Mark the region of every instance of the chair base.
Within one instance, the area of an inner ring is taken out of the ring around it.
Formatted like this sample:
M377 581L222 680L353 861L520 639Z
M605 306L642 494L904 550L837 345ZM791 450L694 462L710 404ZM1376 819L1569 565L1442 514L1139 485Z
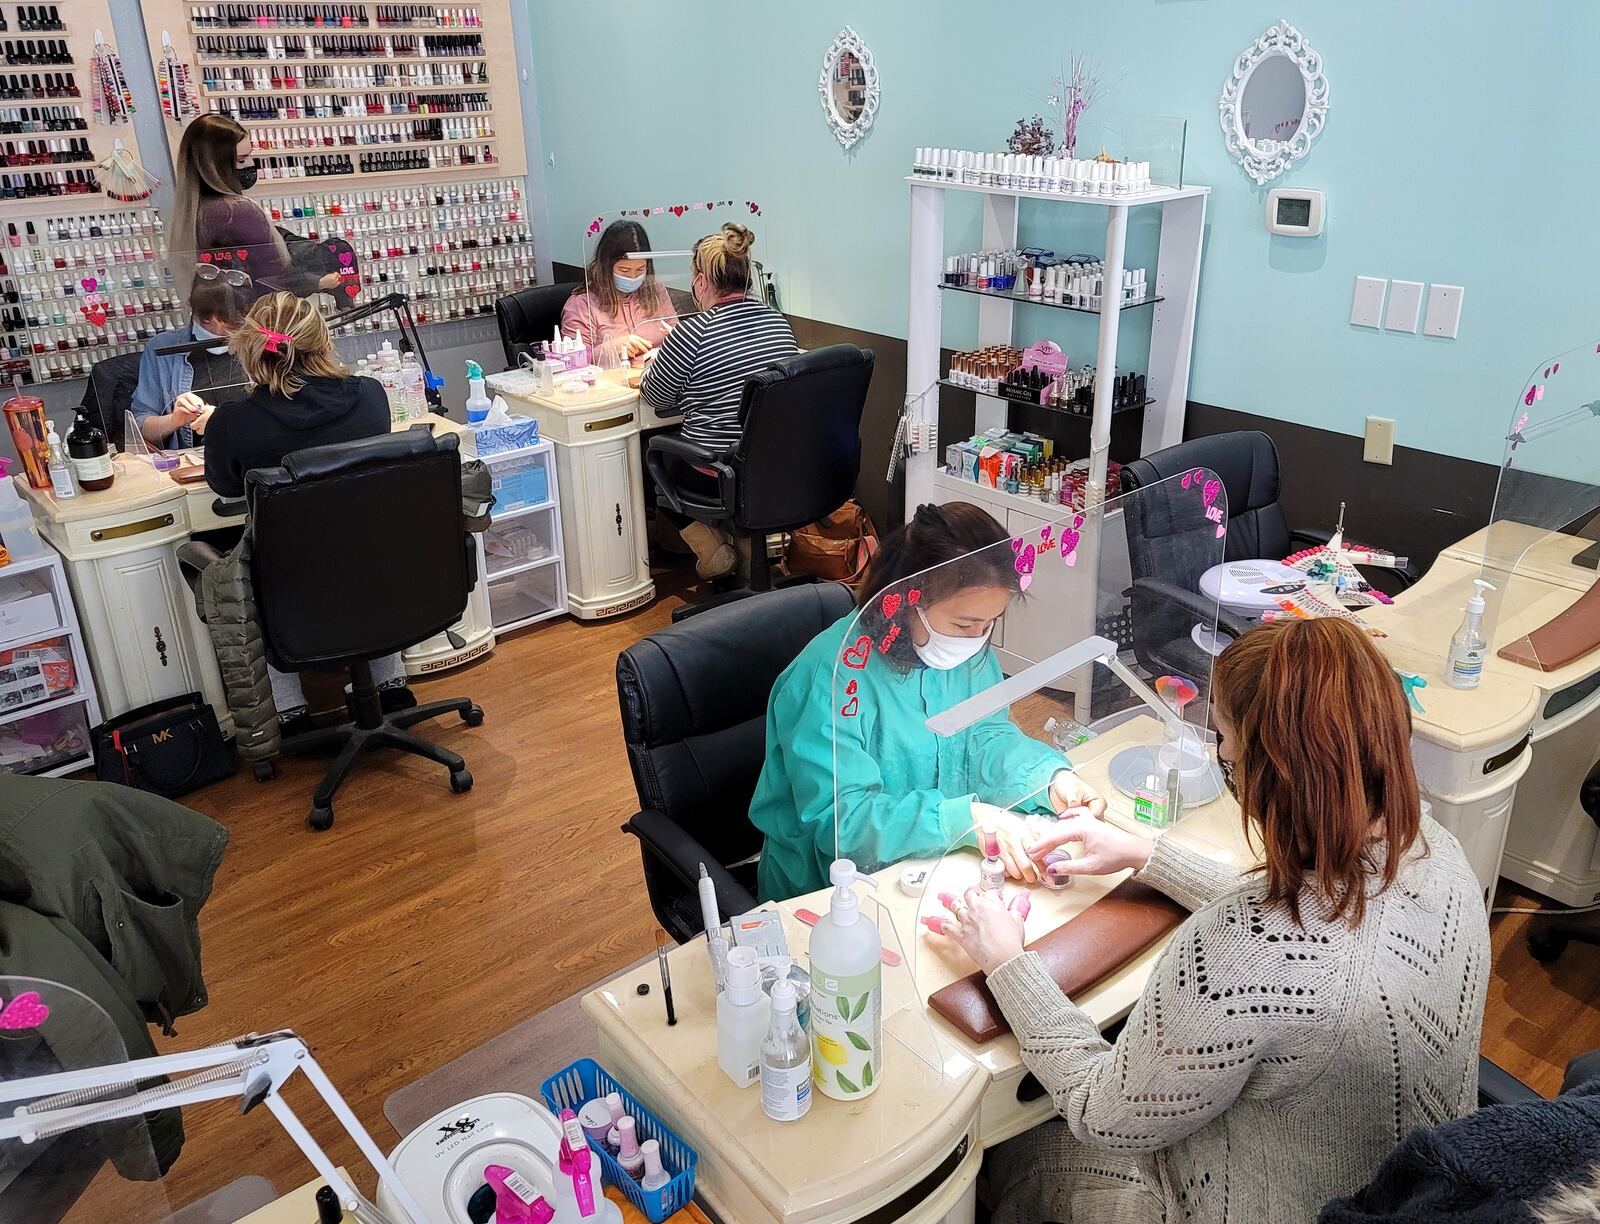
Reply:
M1593 920L1585 922L1569 918L1535 919L1531 922L1528 932L1529 950L1534 959L1542 963L1552 963L1562 956L1570 941L1600 945L1600 925Z
M426 703L375 718L368 717L336 726L313 730L284 741L282 751L296 755L337 754L315 793L307 824L318 832L330 828L333 822L332 800L337 790L354 770L360 757L367 751L388 747L428 759L449 768L451 790L458 794L470 790L474 781L461 756L407 730L416 724L449 713L459 713L467 726L479 726L483 720L483 710L466 697Z

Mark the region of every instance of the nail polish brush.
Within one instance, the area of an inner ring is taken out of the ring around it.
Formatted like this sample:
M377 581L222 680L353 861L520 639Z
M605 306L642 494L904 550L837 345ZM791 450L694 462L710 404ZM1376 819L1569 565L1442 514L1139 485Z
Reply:
M677 1021L671 987L670 973L667 955L667 946L668 938L665 931L658 928L657 935L657 955L665 1004L668 1026L675 1026Z

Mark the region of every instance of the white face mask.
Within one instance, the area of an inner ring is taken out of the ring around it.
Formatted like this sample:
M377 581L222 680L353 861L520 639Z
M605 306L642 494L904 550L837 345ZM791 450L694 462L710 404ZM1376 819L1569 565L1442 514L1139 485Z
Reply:
M939 670L950 670L970 660L985 648L992 632L992 627L979 637L963 637L944 634L932 629L920 607L915 610L928 636L928 642L920 644L913 642L914 649L924 664L931 668Z

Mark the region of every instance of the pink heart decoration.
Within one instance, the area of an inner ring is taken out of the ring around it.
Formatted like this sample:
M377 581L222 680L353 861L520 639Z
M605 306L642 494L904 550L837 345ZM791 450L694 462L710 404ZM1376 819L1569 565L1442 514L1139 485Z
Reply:
M1010 539L1011 546L1014 553L1019 554L1024 546L1024 540L1020 537Z
M338 253L338 248L337 243L330 242L327 246L327 250L331 253Z
M1550 367L1546 367L1544 372L1544 376L1547 380L1551 376L1551 372L1552 372Z
M350 284L345 287L345 292L349 298L354 299L359 293L361 288L359 284Z
M588 226L588 234L592 236L599 233L601 228L601 221L597 218Z
M906 602L908 606L915 606L920 599L921 593L920 589L913 589L908 592L906 598Z
M1063 561L1068 567L1075 566L1077 548L1081 538L1079 530L1084 520L1084 516L1080 514L1075 516L1071 527L1063 528L1060 538L1060 549Z
M673 206L670 210L675 217L680 217L684 214L686 210L685 206L680 205L678 206Z
M884 596L881 605L882 613L885 618L892 618L900 608L902 603L902 596L896 592L890 592Z
M1031 584L1036 558L1036 551L1034 546L1030 544L1020 549L1014 563L1014 567L1019 576L1019 590L1026 591Z
M852 717L856 716L859 706L859 697L855 696L851 696L848 702L839 711L840 715L844 717Z
M858 670L865 667L870 656L872 641L870 635L862 634L852 646L846 648L842 656L842 660L847 667Z
M1531 407L1538 398L1537 391L1537 386L1530 386L1525 394L1524 399L1525 405Z
M1045 524L1040 531L1040 545L1047 548L1051 543L1053 530L1051 524Z
M1221 539L1225 537L1226 533L1226 523L1219 523L1216 528L1216 538Z
M853 679L848 682L845 691L847 696L856 694L858 690L858 682Z
M348 252L342 252L339 257L339 261L343 268L349 269L353 263L354 257L352 253Z
M42 1002L37 992L30 991L17 995L0 1013L0 1030L18 1030L38 1027L48 1019L50 1014L48 1006Z
M1208 507L1212 506L1221 490L1220 481L1213 479L1207 481L1203 489L1203 503Z
M1552 373L1559 373L1560 367L1560 363L1556 362L1552 368Z
M89 293L93 293L96 289L98 284L97 278L91 276L82 279L80 283L84 290Z

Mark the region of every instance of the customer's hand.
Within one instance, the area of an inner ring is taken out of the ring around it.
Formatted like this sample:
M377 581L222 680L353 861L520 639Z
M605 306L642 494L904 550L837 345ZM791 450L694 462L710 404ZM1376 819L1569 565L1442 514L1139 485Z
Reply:
M653 347L650 342L635 334L628 334L622 341L626 354L630 359L641 356Z
M1073 842L1081 847L1071 861L1051 865L1048 874L1058 877L1082 875L1106 875L1130 868L1137 870L1145 865L1154 849L1154 842L1089 815L1079 814L1065 818L1027 847L1028 854L1039 863L1050 851Z
M976 801L971 804L973 821L981 828L993 828L997 833L1000 846L1000 858L1005 862L1007 877L1030 885L1040 881L1042 868L1029 855L1026 848L1031 836L1022 818L1015 814L990 804ZM978 847L982 848L982 839L980 831Z
M1076 809L1085 809L1095 818L1103 818L1107 804L1094 788L1083 782L1073 771L1062 769L1053 777L1050 787L1050 800L1056 812L1061 813Z
M946 906L951 916L925 919L925 925L957 942L984 973L990 973L1024 951L1024 918L1026 911L1026 893L1020 893L1009 899L1002 893L969 888L963 898L948 898Z

